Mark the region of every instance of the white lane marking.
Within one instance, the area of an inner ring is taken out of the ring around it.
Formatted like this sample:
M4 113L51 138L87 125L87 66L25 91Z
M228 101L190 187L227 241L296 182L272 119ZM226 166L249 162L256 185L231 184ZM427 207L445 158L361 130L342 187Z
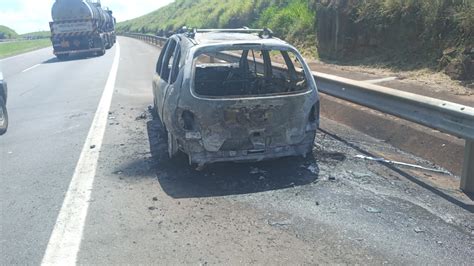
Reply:
M42 265L74 265L79 251L83 233L84 226L88 210L90 197L92 189L102 143L107 123L108 115L114 90L117 74L120 56L120 47L118 41L117 43L114 60L111 68L110 73L94 118L70 184L51 236L45 253L42 261Z
M26 72L35 68L41 65L42 64L37 64L33 66L22 71L22 73Z
M399 78L395 77L386 77L388 78L384 78L369 80L368 80L363 81L369 83L373 84L385 82L390 81L396 80Z
M37 52L48 49L49 49L53 48L51 46L49 47L39 49L24 53L14 56L9 57L2 59L0 59L0 63L1 62L17 58L21 57Z

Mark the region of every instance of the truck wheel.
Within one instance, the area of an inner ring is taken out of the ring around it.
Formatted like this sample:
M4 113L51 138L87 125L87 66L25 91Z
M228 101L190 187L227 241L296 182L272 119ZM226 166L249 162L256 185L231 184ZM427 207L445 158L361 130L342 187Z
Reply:
M168 154L170 159L171 159L175 158L179 151L178 147L178 143L176 139L173 134L168 131Z
M96 48L100 48L100 51L95 53L98 56L103 56L106 52L106 43L105 45L106 40L101 38L98 39L94 41L96 45Z
M112 46L111 41L109 36L106 37L106 42L105 49L107 49L107 50L111 48Z
M70 56L68 54L59 54L61 55L56 55L57 59L63 61L61 60L65 60Z
M4 97L0 97L0 135L2 135L6 133L8 126L8 113L6 108L6 104L3 98Z
M106 51L106 50L105 46L103 46L101 51L97 52L98 57L99 56L101 56L105 55Z

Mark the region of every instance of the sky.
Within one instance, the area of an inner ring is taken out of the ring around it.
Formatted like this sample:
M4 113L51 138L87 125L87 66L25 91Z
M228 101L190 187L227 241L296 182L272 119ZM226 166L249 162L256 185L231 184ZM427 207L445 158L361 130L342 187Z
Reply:
M13 29L20 34L43 30L49 30L49 23L51 20L51 7L55 0L0 0L0 25L4 25ZM110 8L119 22L137 17L151 12L174 1L172 0L101 0L102 6Z

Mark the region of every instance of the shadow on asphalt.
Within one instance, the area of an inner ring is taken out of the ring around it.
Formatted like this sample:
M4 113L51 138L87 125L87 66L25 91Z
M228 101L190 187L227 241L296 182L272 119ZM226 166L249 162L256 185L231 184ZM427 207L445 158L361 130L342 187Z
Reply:
M253 193L283 189L298 186L302 186L313 182L317 180L319 171L315 159L311 157L306 159L294 157L256 163L220 163L209 165L202 171L197 171L191 168L188 164L187 156L183 154L172 160L169 159L167 153L167 137L163 128L159 120L155 119L147 123L147 128L151 153L153 162L150 170L155 173L164 191L170 196L174 198L184 198L207 197L233 195ZM316 173L311 173L306 167L314 164Z
M472 213L474 212L474 205L467 204L459 200L437 188L410 174L395 166L391 164L382 162L377 162L380 164L401 175L417 185L426 189L440 197L468 211ZM320 131L342 143L356 150L364 155L371 157L378 157L346 140L323 129L320 129ZM470 194L466 195L471 198L473 196Z
M42 64L51 64L64 62L71 61L75 61L86 60L88 59L98 57L96 56L92 56L77 55L73 56L70 56L64 59L60 60L57 57L53 57L47 60L42 62Z

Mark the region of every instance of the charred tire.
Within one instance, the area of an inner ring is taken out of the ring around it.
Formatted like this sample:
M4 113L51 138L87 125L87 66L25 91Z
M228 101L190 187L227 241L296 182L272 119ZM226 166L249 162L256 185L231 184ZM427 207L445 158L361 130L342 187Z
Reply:
M0 96L0 135L1 135L5 134L8 128L8 114L5 101L4 98Z
M154 102L152 110L152 114L153 118L159 120L158 108L156 104Z
M154 91L153 92L153 106L152 113L154 118L159 118L158 106L157 103Z
M158 113L158 108L156 104L154 104L153 107L153 113L157 118L159 114Z
M310 138L312 139L313 143L313 145L309 146L308 149L305 154L302 155L303 159L304 158L312 157L313 155L313 149L315 144L314 143L316 139L316 131L315 131L311 133L306 133L309 134L310 134Z
M170 159L172 159L176 157L179 152L178 143L174 135L168 131L168 154Z

